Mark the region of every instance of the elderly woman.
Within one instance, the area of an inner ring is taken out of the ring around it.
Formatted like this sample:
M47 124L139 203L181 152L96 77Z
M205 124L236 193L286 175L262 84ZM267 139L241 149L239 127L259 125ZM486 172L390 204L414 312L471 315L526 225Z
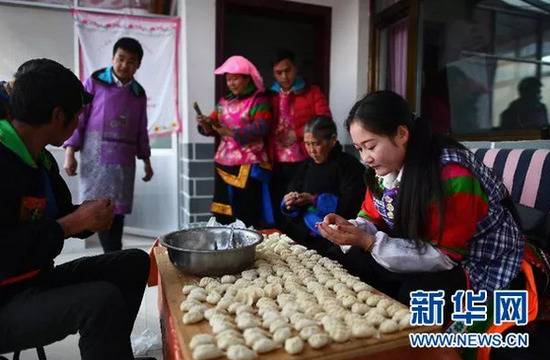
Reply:
M198 116L199 130L204 136L216 136L218 141L215 157L215 182L214 197L210 208L220 223L229 223L239 218L248 226L261 227L273 224L273 216L269 192L270 167L264 138L269 132L271 120L271 113L268 99L263 95L264 89L263 81L255 66L243 56L231 56L214 73L218 75L224 75L229 92L219 100L215 110L208 116Z
M294 240L325 255L335 247L320 236L315 223L322 221L324 216L332 212L346 216L356 216L361 207L361 200L359 194L363 194L365 190L363 178L364 167L355 157L343 152L342 147L337 140L337 130L334 121L328 117L315 117L308 122L304 129L304 143L309 157L298 169L280 205L282 213L286 215L287 220L283 226L283 231Z

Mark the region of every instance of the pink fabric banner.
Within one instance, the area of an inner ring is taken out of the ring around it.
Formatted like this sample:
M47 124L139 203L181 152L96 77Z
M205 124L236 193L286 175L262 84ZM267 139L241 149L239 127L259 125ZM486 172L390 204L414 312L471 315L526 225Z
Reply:
M112 62L112 47L117 40L122 37L131 37L137 39L142 45L144 52L142 63L135 76L138 82L145 88L147 95L148 128L150 135L159 135L181 130L178 97L179 60L179 48L180 20L176 18L166 18L103 14L81 11L74 11L75 30L78 36L80 77L83 82L95 70L110 66Z

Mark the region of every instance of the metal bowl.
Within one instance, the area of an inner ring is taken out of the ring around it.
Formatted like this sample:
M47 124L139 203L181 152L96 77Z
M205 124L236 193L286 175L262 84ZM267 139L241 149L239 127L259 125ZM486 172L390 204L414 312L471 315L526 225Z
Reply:
M245 229L233 229L226 227L194 227L170 233L161 237L161 244L167 248L170 260L177 267L187 273L202 276L219 276L237 273L253 265L255 257L255 247L263 240L263 236L256 231Z

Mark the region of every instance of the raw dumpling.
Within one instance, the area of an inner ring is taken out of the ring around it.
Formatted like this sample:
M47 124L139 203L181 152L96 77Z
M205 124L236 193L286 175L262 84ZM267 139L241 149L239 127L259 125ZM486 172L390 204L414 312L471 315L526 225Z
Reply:
M366 304L370 306L376 306L378 303L382 298L382 296L374 294L376 295L374 295L369 296L366 300Z
M225 275L221 277L221 283L224 284L229 283L229 284L233 283L238 279L233 275Z
M390 333L395 332L399 330L399 326L398 325L394 320L389 319L387 320L386 320L381 323L379 328L381 333Z
M213 316L215 317L219 315L224 317L225 319L225 313L221 310L216 309L218 308L209 308L204 311L204 317L208 320L210 320Z
M193 352L192 356L196 360L205 360L214 359L223 356L223 353L219 350L217 346L213 344L205 344L201 345L198 345Z
M338 326L330 330L329 334L333 340L339 343L345 342L349 340L351 335L351 331L346 327L342 326Z
M241 316L236 318L237 327L242 330L249 328L262 326L261 325L261 323L255 318L251 316Z
M200 288L196 285L185 285L184 287L183 285L182 291L184 295L188 295L193 289L198 288Z
M329 336L325 333L317 333L308 338L308 342L310 346L314 349L318 349L323 347L329 344L331 340Z
M247 346L253 346L254 343L261 339L267 338L267 334L266 336L264 333L257 331L255 332L251 332L244 335L245 342Z
M239 344L240 345L233 345L228 348L226 355L228 359L233 360L251 360L255 358L256 358L256 353L254 351L247 347Z
M362 303L354 303L351 308L351 311L354 313L361 315L365 314L371 308L367 305Z
M310 319L306 318L300 318L302 319L297 320L294 326L297 331L300 331L305 328L317 325L318 324L314 321Z
M300 337L293 337L291 338L286 339L285 344L285 351L290 354L297 354L303 351L304 343Z
M359 320L361 321L354 321L352 324L351 328L353 337L358 338L367 338L371 337L375 335L376 331L373 327L369 326L367 322L363 320Z
M292 332L290 327L286 326L286 327L279 328L273 332L273 340L278 343L284 343L286 339L290 338L292 336Z
M357 297L358 300L362 301L366 301L372 294L370 291L366 290L361 290L363 291L358 292Z
M275 350L277 347L277 343L270 339L264 337L259 339L253 344L253 350L257 352L258 353L266 353Z
M213 278L209 277L204 277L200 279L199 286L204 288L205 287L209 284L209 283L217 281Z
M205 305L201 303L202 304L195 305L188 309L190 310L187 311L192 312L198 312L205 313L203 312L209 308Z
M280 317L278 318L273 320L269 325L269 331L272 333L281 328L287 327L288 325L288 324L284 318Z
M221 297L221 296L218 292L212 291L214 292L211 292L207 295L206 300L209 304L215 305L220 301Z
M237 315L241 315L243 313L247 313L252 314L254 310L250 305L246 304L242 304L236 308L235 314Z
M183 311L189 311L193 306L197 305L201 305L202 304L198 301L194 300L185 300L181 302L180 306L180 310Z
M369 313L369 314L366 318L367 323L370 325L378 326L379 325L386 320L386 318L378 313L374 312L373 313Z
M409 314L407 314L405 315L399 319L399 323L398 323L400 331L406 328L411 327L410 320L411 322L411 315Z
M187 299L190 300L205 301L207 296L207 294L205 290L201 288L195 288L188 294Z
M198 345L209 344L213 344L214 342L214 338L212 335L204 333L194 335L189 344L189 346L193 351Z
M230 346L239 344L244 345L244 342L242 338L228 333L228 334L223 336L219 336L217 339L217 345L219 349L225 350L229 348Z
M316 325L312 326L310 326L303 328L300 332L300 336L303 340L307 340L313 335L321 332L321 329Z
M231 322L227 321L220 321L222 322L218 322L211 324L212 329L213 333L218 334L226 330L231 329L235 329L235 327Z
M195 323L202 321L204 318L203 312L195 311L191 312L189 312L184 315L183 314L182 320L185 325Z
M283 292L283 289L280 283L268 283L264 288L265 297L266 296L273 299Z

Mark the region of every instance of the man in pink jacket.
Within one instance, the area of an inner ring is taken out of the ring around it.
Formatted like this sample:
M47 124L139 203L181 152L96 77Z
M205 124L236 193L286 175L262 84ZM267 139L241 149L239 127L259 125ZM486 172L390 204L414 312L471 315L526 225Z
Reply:
M279 204L286 193L289 184L301 163L308 158L303 142L304 126L308 121L317 116L332 116L326 98L318 86L306 83L304 79L299 76L294 54L287 50L282 50L277 53L273 62L273 74L276 81L270 88L274 124L270 133L269 150L271 159L274 165L272 184L272 204ZM276 222L280 226L284 218L276 211Z

